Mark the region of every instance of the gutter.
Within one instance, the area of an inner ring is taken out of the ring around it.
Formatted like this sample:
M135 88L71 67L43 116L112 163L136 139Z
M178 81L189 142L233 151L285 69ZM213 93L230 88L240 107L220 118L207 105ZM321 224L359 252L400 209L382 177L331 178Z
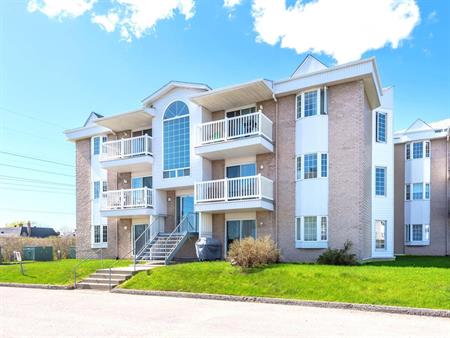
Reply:
M449 185L450 184L449 179L450 179L449 174L450 167L449 166L449 151L450 131L450 125L447 130L446 145L446 190L447 214L446 235L446 253L447 257L450 253L449 246L449 226L450 206Z
M278 218L278 181L279 183L278 176L278 135L279 123L278 114L279 116L278 109L278 102L275 93L272 93L273 100L275 101L275 122L276 126L275 131L275 177L276 181L275 186L275 212L274 216L275 228L275 242L278 248L278 235L279 231Z

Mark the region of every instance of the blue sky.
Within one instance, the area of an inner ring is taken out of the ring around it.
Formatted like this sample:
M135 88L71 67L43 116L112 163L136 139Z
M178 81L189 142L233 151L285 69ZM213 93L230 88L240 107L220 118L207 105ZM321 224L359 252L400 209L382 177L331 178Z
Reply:
M377 22L373 26L355 30L348 13L336 16L343 24L344 41L332 42L333 25L327 28L327 8L316 6L317 12L324 11L323 22L318 21L317 36L299 26L292 30L283 16L288 12L265 6L262 0L227 1L227 8L222 1L190 0L172 0L185 4L155 18L143 15L130 23L130 10L108 0L90 4L89 10L78 12L50 11L41 0L23 1L0 1L0 192L0 225L16 219L28 220L61 228L73 227L75 223L74 167L32 160L3 153L8 152L73 165L74 161L74 146L64 140L62 130L81 126L91 111L109 115L138 108L142 99L171 79L206 83L213 88L258 78L279 79L288 77L303 59L307 50L328 52L314 54L330 66L354 56L376 56L383 86L395 85L395 130L406 127L419 117L431 121L450 117L450 1L428 0L419 1L405 0L411 6L418 7L420 17L409 32L407 18L402 26L395 17L367 11L363 15L365 22ZM395 49L390 45L372 50L379 42L379 38L399 42ZM291 19L305 23L310 12L304 11ZM107 22L101 20L106 14L117 15ZM38 172L15 167L25 167L54 173ZM152 8L152 14L156 15L165 9ZM93 23L95 17L105 26ZM26 179L10 180L7 176ZM259 1L259 14L254 14ZM288 1L289 6L295 5L295 1ZM325 7L328 0L321 1Z

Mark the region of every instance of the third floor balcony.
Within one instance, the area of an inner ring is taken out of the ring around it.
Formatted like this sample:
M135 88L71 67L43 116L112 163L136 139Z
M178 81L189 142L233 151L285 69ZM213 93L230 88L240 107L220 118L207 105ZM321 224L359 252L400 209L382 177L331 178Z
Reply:
M203 123L198 126L197 131L196 154L211 160L224 159L230 157L248 156L266 153L273 152L272 133L272 122L261 110L254 113Z

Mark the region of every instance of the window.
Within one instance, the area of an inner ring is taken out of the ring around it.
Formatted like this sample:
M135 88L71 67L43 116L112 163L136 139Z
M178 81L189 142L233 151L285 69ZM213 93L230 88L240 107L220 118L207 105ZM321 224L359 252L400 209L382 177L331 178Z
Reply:
M108 188L107 181L103 181L102 184L102 192L107 192Z
M431 184L427 183L425 185L425 199L430 199L430 185Z
M405 187L405 200L411 200L411 186L410 184L406 184Z
M300 156L298 156L296 162L296 176L297 180L301 179L302 177L302 157Z
M296 240L303 242L321 242L327 241L328 235L328 220L327 216L306 216L302 217L296 217ZM317 248L321 248L316 246L304 246L302 247Z
M93 140L93 155L97 155L100 154L100 139L101 141L100 137L94 137Z
M326 241L327 239L327 217L323 216L321 218L321 240Z
M328 178L328 153L311 153L313 154L298 155L296 158L296 179L299 180L303 179L322 178Z
M386 113L381 112L377 112L376 115L376 142L386 142Z
M100 195L100 181L94 181L93 192L94 190L93 196L94 194L94 199L98 199Z
M301 118L302 99L302 94L298 94L300 95L297 95L296 100L296 108L297 118Z
M375 192L376 196L386 196L386 168L380 167L378 167L374 170L376 170L375 181Z
M304 93L304 116L307 117L315 115L317 115L317 90L316 90Z
M190 175L190 133L189 110L186 104L180 101L175 101L169 105L164 114L163 131L163 152L164 156L163 163L163 178L170 178Z
M317 217L315 216L306 216L308 217L304 217L304 231L303 240L306 241L316 241L317 239Z
M430 143L431 142L428 141L424 142L425 146L425 157L428 158L430 157Z
M320 113L322 115L326 115L327 113L328 104L327 99L327 87L323 87L320 91L320 108L321 106Z
M151 189L152 187L152 176L148 176L144 177L136 177L132 178L131 185L132 188L134 189L146 187Z
M317 154L308 154L304 155L304 179L318 178L317 177Z
M255 176L256 174L256 165L255 163L251 163L249 164L244 164L226 167L226 177L229 178L245 177L250 176Z
M410 144L408 144L410 143L406 144L405 153L406 160L408 160L412 157L411 156Z
M413 143L413 159L423 158L423 143L421 142L417 142Z
M327 162L327 154L321 154L321 177L327 177L328 166Z
M386 225L387 221L385 220L378 220L376 221L375 222L375 248L379 250L385 250L386 248Z
M428 245L429 243L429 235L430 229L429 225L419 224L405 224L405 241L407 245Z
M415 200L419 200L423 199L423 184L421 183L415 183L413 184L413 188L412 199Z
M227 118L231 118L243 115L254 113L256 112L256 107L254 106L252 107L239 109L231 111L226 112L226 116Z
M256 238L256 220L228 220L226 223L226 238L227 252L229 249L229 245L236 240L240 240L244 238L251 237Z
M108 228L107 225L93 225L92 228L92 247L95 248L105 247L107 246L108 236L107 232Z

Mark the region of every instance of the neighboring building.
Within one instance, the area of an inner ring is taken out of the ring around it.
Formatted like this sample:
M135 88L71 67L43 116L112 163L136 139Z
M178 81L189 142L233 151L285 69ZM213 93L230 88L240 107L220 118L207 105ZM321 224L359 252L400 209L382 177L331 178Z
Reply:
M434 123L427 123L422 120L418 119L407 129L394 133L395 152L395 254L422 255L450 255L450 194L449 167L450 151L449 147L450 123L450 118Z
M59 236L59 232L56 232L53 228L29 226L18 226L16 227L4 227L0 228L0 237L26 237L41 238L45 238L53 236Z
M187 259L195 257L194 244L197 236L213 237L222 243L224 257L231 241L248 236L271 236L281 250L285 261L313 261L327 248L341 248L347 240L353 241L353 249L359 259L392 258L394 249L393 194L393 145L392 141L393 89L382 89L374 58L331 67L326 66L309 55L288 79L277 81L262 79L213 90L203 83L170 82L143 100L139 110L106 117L91 114L84 127L66 131L67 138L76 144L77 226L77 252L84 256L102 247L106 256L129 256L134 250L139 259Z

